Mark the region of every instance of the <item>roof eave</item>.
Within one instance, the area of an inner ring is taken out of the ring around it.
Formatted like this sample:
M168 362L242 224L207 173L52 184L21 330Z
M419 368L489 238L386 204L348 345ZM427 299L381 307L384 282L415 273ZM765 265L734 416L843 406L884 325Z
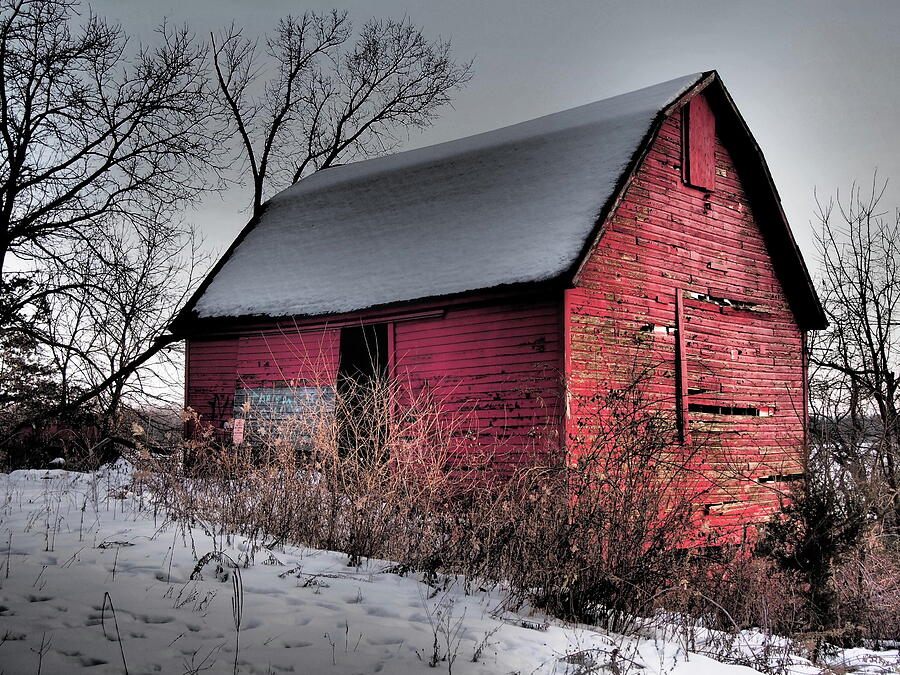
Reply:
M288 322L328 322L336 318L344 319L348 317L379 314L402 313L412 307L419 309L423 306L443 307L473 302L495 301L499 299L557 292L563 287L563 278L559 276L543 280L505 284L489 287L472 289L456 293L394 301L340 312L330 312L315 314L284 314L280 315L258 314L248 314L228 316L201 317L194 311L187 313L183 312L178 316L177 334L184 339L202 332L204 334L214 333L237 324L274 324Z
M196 323L200 318L196 310L197 303L222 268L228 261L238 247L256 226L267 207L268 201L261 208L247 223L229 247L209 272L182 308L167 326L167 330L177 336L185 337L190 330L189 326Z
M767 186L772 196L775 209L790 251L799 271L808 304L797 308L803 330L820 330L828 327L828 320L812 279L783 208L782 202L770 170L761 149L721 78L717 78L717 83L724 98L738 122L755 155Z

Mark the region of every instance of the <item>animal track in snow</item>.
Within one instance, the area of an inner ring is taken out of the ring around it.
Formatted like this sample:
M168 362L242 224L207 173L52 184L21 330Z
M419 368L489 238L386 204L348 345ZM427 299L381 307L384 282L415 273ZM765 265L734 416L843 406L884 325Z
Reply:
M138 614L134 614L135 619L147 624L166 624L174 621L174 617L166 615Z
M403 640L404 639L391 636L375 637L366 636L364 638L365 642L372 646L393 646L402 644Z
M40 595L28 594L26 597L30 603L42 602L46 602L53 599L53 596L46 596Z
M107 661L100 659L92 657L80 657L79 660L83 668L84 667L93 667L101 665L106 665Z
M395 619L400 619L404 618L401 613L392 608L383 606L370 606L366 608L366 613L371 616L382 618Z

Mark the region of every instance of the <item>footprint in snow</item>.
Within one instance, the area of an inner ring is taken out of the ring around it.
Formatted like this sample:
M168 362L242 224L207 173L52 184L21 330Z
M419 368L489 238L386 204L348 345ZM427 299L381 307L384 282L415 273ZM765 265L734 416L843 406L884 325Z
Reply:
M79 660L82 667L93 667L101 665L106 665L107 661L100 659L92 657L81 657Z
M165 624L174 621L173 617L165 615L157 615L145 614L143 615L135 615L135 619L148 624Z
M403 640L395 637L390 637L386 636L382 637L378 637L366 636L364 639L370 646L393 646L402 644Z
M341 609L336 605L332 603L323 601L321 602L315 602L316 606L320 607L327 610L335 612Z
M375 605L366 607L366 613L371 616L380 618L399 619L404 619L405 617L397 611L385 606L380 606Z
M176 574L170 574L167 572L157 571L154 575L157 581L168 583L177 584L183 584L187 581L182 577Z
M268 596L283 596L283 589L267 587L253 587L244 585L244 589L245 593Z
M286 640L282 642L282 646L287 649L293 649L307 647L312 645L314 643L304 641L296 640Z

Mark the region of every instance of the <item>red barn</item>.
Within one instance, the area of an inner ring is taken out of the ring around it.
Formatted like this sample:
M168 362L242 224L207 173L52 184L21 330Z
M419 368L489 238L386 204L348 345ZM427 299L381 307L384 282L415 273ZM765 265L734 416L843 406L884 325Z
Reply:
M805 331L825 327L825 319L762 154L716 72L689 76L469 138L320 171L276 195L239 236L171 327L187 340L186 402L210 424L227 431L247 398L276 409L314 391L332 391L343 368L360 366L360 344L376 344L380 367L414 391L429 390L448 412L465 420L459 451L489 452L499 466L529 463L552 446L566 448L586 429L575 429L580 398L611 386L635 358L635 344L650 344L655 359L651 389L679 422L684 444L703 434L708 465L742 466L746 477L711 494L708 512L727 518L770 506L767 488L799 474L806 415Z

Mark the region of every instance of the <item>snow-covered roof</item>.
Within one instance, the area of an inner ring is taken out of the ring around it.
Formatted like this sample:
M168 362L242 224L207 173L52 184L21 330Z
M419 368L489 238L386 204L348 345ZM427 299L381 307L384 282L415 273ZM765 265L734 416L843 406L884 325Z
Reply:
M486 133L425 148L323 170L304 179L272 198L255 225L251 225L192 306L199 317L319 315L346 312L391 303L519 283L547 281L566 273L576 263L602 211L657 115L702 78L702 74L693 74L650 87Z

